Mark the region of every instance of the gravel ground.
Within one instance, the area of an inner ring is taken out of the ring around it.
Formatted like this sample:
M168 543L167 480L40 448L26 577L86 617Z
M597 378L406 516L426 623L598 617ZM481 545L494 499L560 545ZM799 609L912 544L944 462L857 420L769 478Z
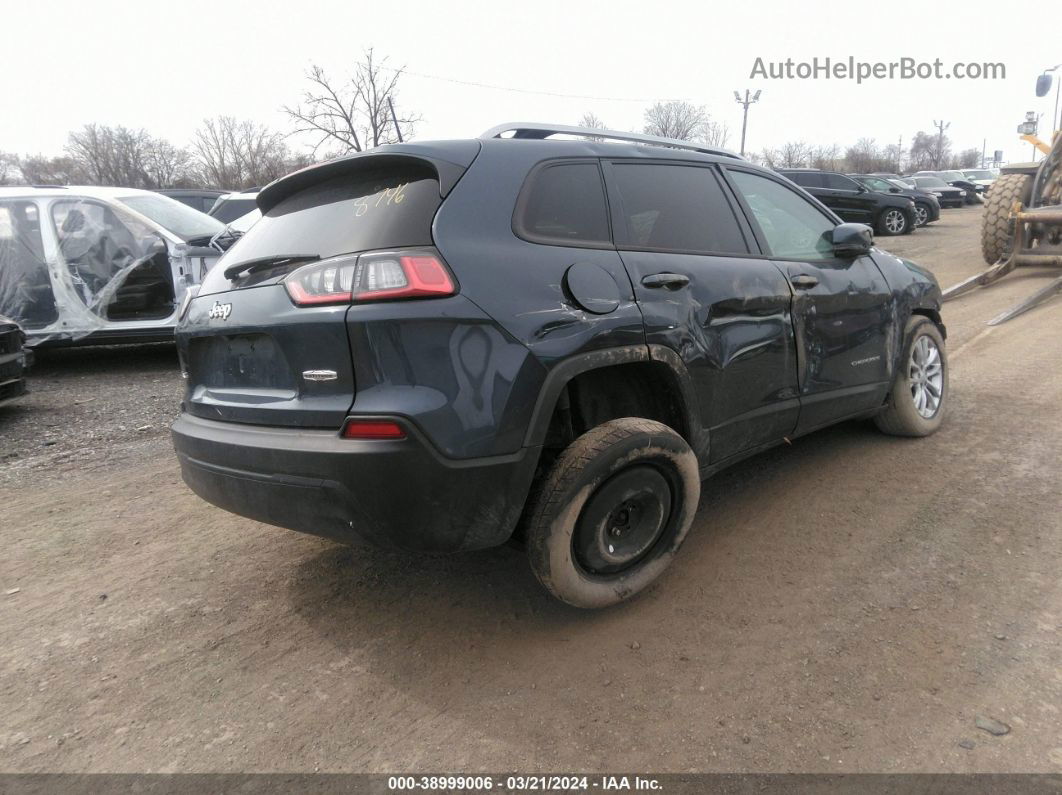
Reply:
M176 411L180 379L171 348L74 351L43 357L31 380L32 397L0 414L3 461L0 479L0 771L596 771L1062 771L1062 523L1058 493L1062 440L1062 299L995 329L983 323L1044 282L1034 270L946 305L953 400L943 429L924 441L884 437L862 422L839 426L746 461L706 483L697 519L681 554L658 586L620 608L587 614L553 603L538 587L519 551L509 548L436 559L352 549L231 516L200 501L183 486L163 427ZM882 244L932 268L945 285L979 270L979 207L946 212L938 225Z
M36 351L36 364L30 372L30 396L0 409L0 485L106 469L129 457L127 452L144 447L143 443L168 438L168 428L179 409L182 386L175 348L172 344L142 345Z

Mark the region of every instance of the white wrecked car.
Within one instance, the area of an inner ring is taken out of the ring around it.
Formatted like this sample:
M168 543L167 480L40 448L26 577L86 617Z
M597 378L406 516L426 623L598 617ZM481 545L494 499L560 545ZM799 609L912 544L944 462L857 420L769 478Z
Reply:
M24 329L29 345L131 342L172 339L182 302L190 287L197 285L238 234L215 219L166 196L143 190L107 187L18 187L0 188L0 313L14 318Z

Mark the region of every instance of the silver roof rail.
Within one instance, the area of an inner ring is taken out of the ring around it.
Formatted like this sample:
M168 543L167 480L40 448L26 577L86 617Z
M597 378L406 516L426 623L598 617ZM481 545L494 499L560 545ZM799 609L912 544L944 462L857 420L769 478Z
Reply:
M512 138L525 139L545 139L559 134L664 147L735 158L740 160L744 159L741 155L719 147L704 146L682 140L620 131L564 125L536 123L512 122L495 126L481 134L479 139L502 138L504 133L513 132Z

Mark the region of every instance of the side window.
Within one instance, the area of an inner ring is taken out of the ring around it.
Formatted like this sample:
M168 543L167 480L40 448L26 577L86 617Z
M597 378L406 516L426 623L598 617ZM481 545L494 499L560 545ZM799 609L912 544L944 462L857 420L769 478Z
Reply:
M824 187L823 176L820 172L788 172L783 175L795 183L803 187L821 188Z
M87 305L96 306L104 295L101 291L128 268L145 257L153 243L159 239L157 234L141 222L104 204L88 200L61 200L52 205L51 213L59 241L60 254L70 272L78 292Z
M689 252L722 253L748 253L748 249L734 213L715 174L708 168L691 166L635 163L615 163L614 168L615 180L621 203L626 230L617 230L617 243L640 248Z
M859 190L858 184L852 179L839 174L828 173L823 175L825 183L825 187L829 189L849 191L855 192Z
M554 163L537 171L518 201L515 229L520 236L529 240L554 244L599 245L611 246L606 201L600 170L597 162Z
M0 202L0 314L10 316L29 328L39 328L55 321L58 317L56 309L47 265L45 261L38 208L33 202L14 200Z
M826 260L834 258L831 241L831 233L835 223L814 205L798 193L767 177L743 171L730 170L729 175L737 189L749 206L773 256L803 260Z

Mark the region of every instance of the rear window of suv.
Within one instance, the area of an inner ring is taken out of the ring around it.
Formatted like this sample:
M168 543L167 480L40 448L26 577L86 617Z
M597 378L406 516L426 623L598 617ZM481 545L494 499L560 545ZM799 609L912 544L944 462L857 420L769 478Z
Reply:
M384 171L366 172L336 176L312 185L289 196L263 215L208 273L202 288L202 294L227 289L228 283L221 271L230 266L266 257L315 255L323 259L342 254L371 250L432 244L431 225L441 201L437 176L430 168L413 167L398 169L392 167Z

